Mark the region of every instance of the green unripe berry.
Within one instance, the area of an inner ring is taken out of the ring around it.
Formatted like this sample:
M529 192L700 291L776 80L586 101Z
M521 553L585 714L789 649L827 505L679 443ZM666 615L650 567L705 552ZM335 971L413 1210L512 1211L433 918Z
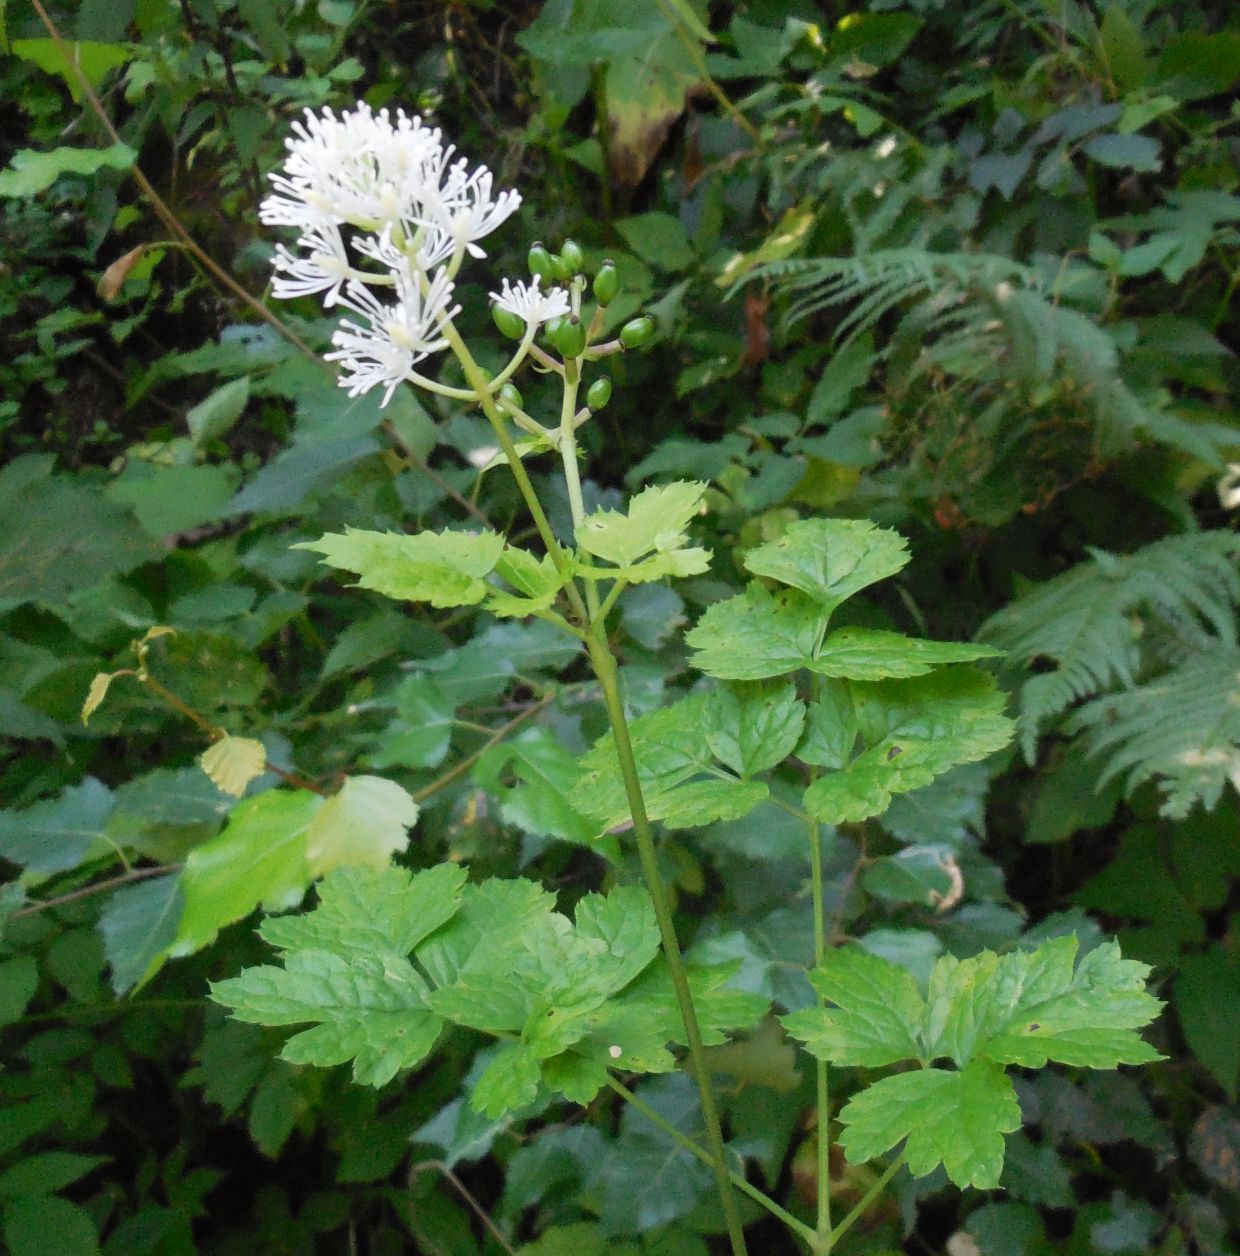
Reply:
M642 316L626 322L619 334L619 339L624 348L629 349L639 348L649 341L655 329L654 320L647 316Z
M588 389L586 397L587 405L591 411L599 411L607 405L612 395L612 382L610 378L602 377L593 382Z
M536 276L546 281L555 278L555 265L551 254L540 241L536 241L531 247L527 256L527 262L531 275Z
M498 392L498 397L501 402L518 409L524 409L523 399L521 393L511 382L506 382Z
M519 315L496 304L492 309L493 319L496 326L503 335L514 340L520 339L524 336L526 329L526 322Z
M586 347L586 329L579 318L572 317L564 320L551 336L552 344L565 360L579 357Z
M569 239L564 242L559 255L561 261L567 269L570 275L582 272L585 262L583 250L575 241Z
M619 277L618 272L614 264L610 259L606 259L595 276L592 285L593 293L600 306L607 306L617 294L619 289Z
M556 342L556 338L563 325L568 321L566 316L557 316L548 320L544 325L544 332L549 342L554 346Z

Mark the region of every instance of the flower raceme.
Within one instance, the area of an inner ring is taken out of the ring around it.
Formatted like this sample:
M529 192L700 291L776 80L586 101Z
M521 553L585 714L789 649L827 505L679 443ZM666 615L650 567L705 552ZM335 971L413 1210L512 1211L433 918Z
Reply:
M318 295L326 308L341 306L364 321L342 318L327 358L342 365L341 384L352 397L382 386L385 406L401 382L419 382L415 364L448 346L442 328L460 309L453 302L455 276L464 258L486 256L479 243L518 209L522 199L516 190L494 191L492 173L484 166L473 167L418 117L359 105L338 115L329 108L294 123L283 168L271 176L275 191L260 206L260 220L268 225L298 229L295 248L276 245L272 294L283 300ZM534 326L569 311L566 291L504 281L496 303Z

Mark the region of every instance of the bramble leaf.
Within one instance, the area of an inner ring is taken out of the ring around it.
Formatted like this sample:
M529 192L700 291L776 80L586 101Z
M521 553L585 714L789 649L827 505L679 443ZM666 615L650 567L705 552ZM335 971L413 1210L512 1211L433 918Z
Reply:
M1022 1118L1013 1087L999 1066L978 1060L960 1072L930 1068L881 1079L851 1099L839 1113L844 1127L839 1141L851 1163L860 1164L877 1157L907 1138L908 1169L916 1178L930 1174L941 1162L955 1185L991 1189L998 1186L1003 1163L1004 1134L1018 1129Z
M774 767L792 752L800 738L805 722L805 706L798 700L794 684L785 684L720 687L711 692L705 704L703 732L714 756L740 776L745 777Z
M894 796L928 785L934 777L957 765L981 759L1006 745L1012 736L1013 723L1002 714L1004 698L991 677L973 669L951 668L917 678L866 683L856 682L851 686L858 725L868 747L841 770L823 776L806 790L804 802L810 813L825 823L857 821L882 813Z
M666 485L650 487L638 493L630 500L625 514L609 510L598 511L586 518L576 530L576 541L584 551L621 567L631 567L651 551L663 554L684 549L687 524L697 513L706 485L700 482L678 481Z
M828 613L852 594L903 569L910 557L905 539L897 533L864 520L834 519L811 519L792 523L782 537L748 551L743 562L750 572L799 589L821 604Z
M494 532L428 531L414 534L386 533L349 528L343 533L328 533L317 541L301 543L293 548L307 549L324 555L325 564L358 574L358 587L371 589L392 598L427 602L434 607L445 608L477 604L487 596L489 588L484 579L496 566L504 549L504 537Z
M751 583L745 593L711 605L684 638L694 651L693 666L707 674L726 680L753 680L779 676L809 665L823 620L823 608L802 594L788 590L774 597L757 582Z

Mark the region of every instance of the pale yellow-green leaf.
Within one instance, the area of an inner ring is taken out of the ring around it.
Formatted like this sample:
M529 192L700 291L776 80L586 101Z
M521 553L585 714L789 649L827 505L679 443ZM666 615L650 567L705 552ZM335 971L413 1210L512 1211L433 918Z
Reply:
M96 674L91 683L81 711L81 716L84 726L88 723L90 717L101 705L107 693L111 682L122 672L102 672Z
M266 751L262 743L254 739L241 737L225 736L216 742L200 756L200 766L221 791L240 798L250 782L262 774L266 767Z
M324 805L312 821L307 837L306 856L312 875L318 877L341 865L387 866L393 854L407 845L407 831L417 820L420 808L407 791L392 781L377 777L363 775L348 778L341 790Z

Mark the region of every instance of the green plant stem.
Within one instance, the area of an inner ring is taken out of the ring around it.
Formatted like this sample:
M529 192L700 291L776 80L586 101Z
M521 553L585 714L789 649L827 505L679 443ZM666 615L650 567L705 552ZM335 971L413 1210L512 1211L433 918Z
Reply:
M572 581L569 562L551 527L541 503L508 430L502 413L496 402L489 382L454 325L448 320L441 325L442 333L458 360L471 387L477 394L478 403L490 423L542 541L557 570L566 580L565 591L574 612L584 625L588 622L588 611L579 591Z
M585 517L583 495L579 468L575 418L577 394L580 382L580 364L576 359L564 363L564 380L559 433L559 447L574 528L580 527ZM598 591L594 582L587 580L585 584L585 598L589 617L592 622L600 618Z
M830 1175L830 1105L828 1067L825 1060L816 1059L816 1099L818 1111L816 1167L817 1208L817 1235L815 1253L830 1254L834 1243L831 1220ZM808 816L807 827L811 872L815 966L823 962L826 952L825 907L820 832L818 821ZM820 993L817 998L818 1008L825 1010L826 1000Z
M883 1191L907 1159L907 1152L902 1152L866 1192L829 1235L832 1244L838 1241L851 1227L856 1221L868 1211L875 1198Z
M706 87L725 113L762 148L762 139L758 130L727 95L710 72L701 46L696 36L686 30L678 15L670 10L665 0L656 0L657 6L670 25L696 67Z
M609 1074L607 1081L613 1091L662 1130L679 1145L704 1163L713 1164L713 1158L709 1152L669 1122L634 1093ZM815 1239L814 1231L745 1179L741 1174L729 1170L729 1176L734 1186L772 1215L781 1221L812 1250Z
M601 624L596 622L586 642L591 661L601 685L631 814L643 875L653 904L665 959L683 1019L691 1069L698 1084L709 1146L719 1186L720 1197L734 1256L746 1256L747 1252L738 1206L727 1164L721 1126L688 977L677 938L672 913L659 869L652 828L646 811L619 686L618 669Z
M742 1224L727 1164L720 1121L691 992L667 897L659 872L652 828L647 816L619 688L618 669L601 621L593 621L576 585L569 579L564 587L575 612L589 628L585 645L600 683L619 758L643 872L659 926L663 951L685 1026L691 1066L699 1087L705 1122L733 1256L748 1256ZM450 320L441 327L497 437L548 554L562 574L569 575L569 562L553 531L508 431L487 379ZM576 442L569 441L569 454L576 468ZM570 408L569 431L573 431ZM584 510L578 497L577 510Z

